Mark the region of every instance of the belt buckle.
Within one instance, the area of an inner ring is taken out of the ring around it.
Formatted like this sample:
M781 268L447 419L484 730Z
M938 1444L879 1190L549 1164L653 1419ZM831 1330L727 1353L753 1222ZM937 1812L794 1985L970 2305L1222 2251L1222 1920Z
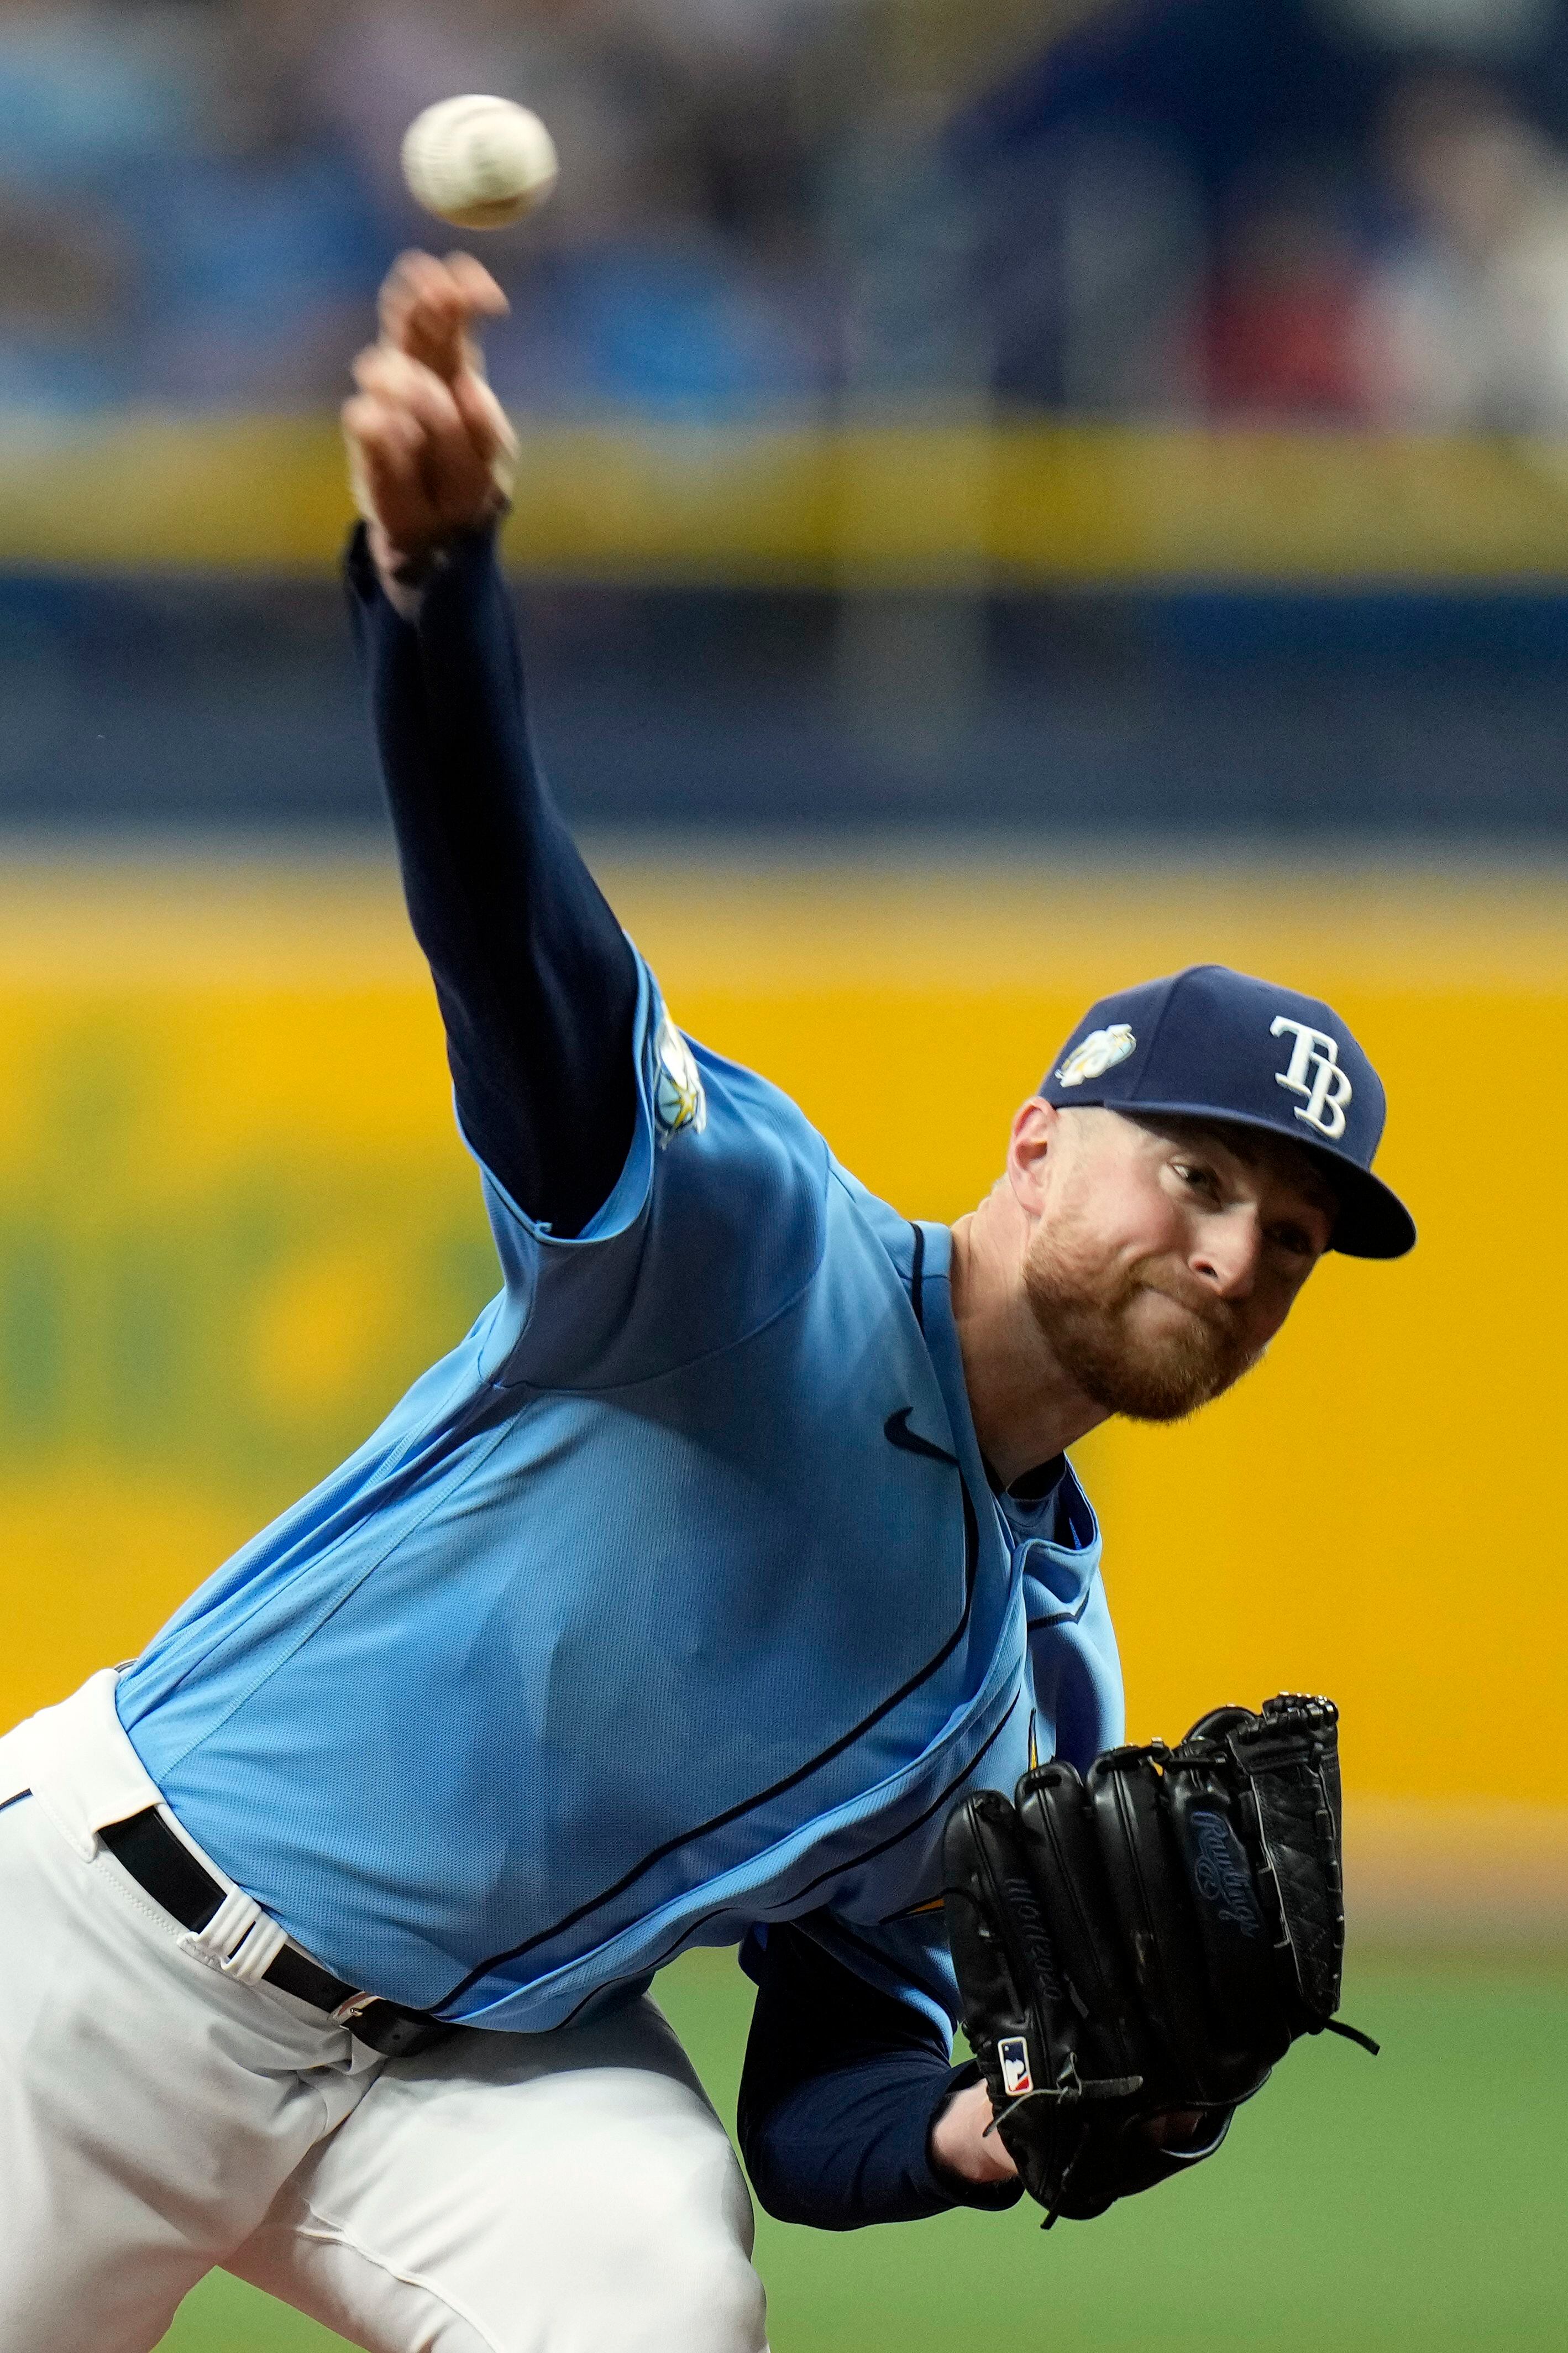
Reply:
M372 1993L362 1991L351 1995L329 2013L333 2023L350 2025L377 2005L381 1998Z

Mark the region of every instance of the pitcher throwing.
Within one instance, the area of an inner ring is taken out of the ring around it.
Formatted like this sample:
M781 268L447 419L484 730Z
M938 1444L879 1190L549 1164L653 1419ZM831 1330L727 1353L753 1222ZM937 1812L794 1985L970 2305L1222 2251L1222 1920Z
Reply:
M746 2189L723 2132L647 1989L660 1967L693 1945L732 1945L759 1989L742 2096L742 2146L758 2196L777 2214L831 2229L1015 2201L1027 2186L1086 2213L1210 2153L1242 2077L1169 2078L1074 2199L1068 2147L1023 2126L1069 2084L1050 2056L1049 1974L985 1988L988 2079L950 2059L960 2000L944 1915L943 1831L958 1809L987 1868L1007 1823L963 1804L1047 1764L1084 1773L1122 1737L1121 1692L1094 1520L1064 1451L1112 1414L1169 1421L1218 1396L1256 1362L1326 1250L1392 1258L1415 1239L1408 1214L1372 1172L1384 1099L1368 1059L1327 1004L1213 965L1142 983L1089 1009L1015 1119L996 1186L953 1229L911 1222L862 1187L769 1082L689 1039L582 863L531 760L511 616L492 551L514 451L473 339L501 297L477 263L408 257L394 275L344 421L363 516L348 575L408 902L445 1018L459 1125L477 1163L503 1278L494 1303L350 1460L205 1582L142 1653L0 1741L0 2343L33 2353L143 2353L207 2269L223 2265L384 2353L749 2353L765 2341Z

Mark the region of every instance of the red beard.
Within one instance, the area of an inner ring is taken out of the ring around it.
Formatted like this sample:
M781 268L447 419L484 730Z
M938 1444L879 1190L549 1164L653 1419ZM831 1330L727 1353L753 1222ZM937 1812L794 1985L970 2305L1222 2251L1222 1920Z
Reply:
M1063 1371L1085 1397L1104 1412L1156 1423L1182 1419L1223 1393L1255 1365L1264 1351L1248 1344L1229 1305L1221 1301L1198 1310L1151 1279L1148 1260L1099 1277L1076 1261L1066 1235L1041 1239L1025 1262L1025 1287L1033 1315ZM1151 1293L1172 1302L1177 1312L1158 1332L1137 1328L1135 1304Z

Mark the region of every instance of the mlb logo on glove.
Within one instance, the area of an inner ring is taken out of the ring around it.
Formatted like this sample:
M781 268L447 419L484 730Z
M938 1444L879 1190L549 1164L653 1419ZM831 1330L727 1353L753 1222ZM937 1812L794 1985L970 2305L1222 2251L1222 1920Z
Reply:
M997 2050L1004 2091L1008 2096L1017 2096L1033 2091L1027 2041L1022 2037L1012 2037L998 2040Z

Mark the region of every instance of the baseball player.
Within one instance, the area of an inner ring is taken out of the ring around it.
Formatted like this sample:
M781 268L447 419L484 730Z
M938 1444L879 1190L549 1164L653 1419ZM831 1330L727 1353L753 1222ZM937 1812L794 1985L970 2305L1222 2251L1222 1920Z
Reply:
M723 2132L647 1989L661 1966L693 1945L735 1945L758 1989L740 2114L751 2180L772 2211L829 2229L1015 2201L1023 2189L994 2118L997 2075L951 2064L960 1998L944 1915L943 1830L958 1803L1049 1763L1084 1770L1121 1738L1121 1693L1095 1521L1064 1450L1111 1414L1170 1420L1219 1395L1257 1360L1325 1250L1394 1257L1415 1239L1407 1211L1371 1172L1384 1099L1366 1056L1326 1004L1215 966L1142 984L1089 1010L1013 1124L997 1185L952 1230L910 1221L855 1182L795 1106L763 1079L687 1039L582 863L531 762L511 617L492 551L513 454L473 338L502 298L477 263L413 256L395 272L344 421L363 512L348 579L410 911L444 1013L460 1129L476 1158L503 1279L496 1300L350 1460L212 1576L137 1659L13 1730L0 1748L0 2343L38 2353L127 2353L153 2346L204 2272L223 2265L384 2353L753 2353L765 2340L747 2192ZM1170 2101L1136 2121L1135 2189L1205 2156L1224 2134L1222 2101Z

